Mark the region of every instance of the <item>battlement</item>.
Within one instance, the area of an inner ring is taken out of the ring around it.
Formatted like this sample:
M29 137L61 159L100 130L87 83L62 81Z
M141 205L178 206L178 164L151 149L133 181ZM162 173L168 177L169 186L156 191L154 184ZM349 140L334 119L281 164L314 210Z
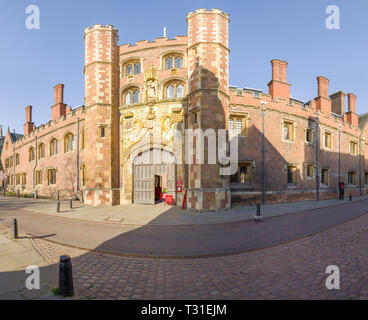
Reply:
M152 48L154 47L161 46L182 45L187 45L188 41L188 36L184 35L185 36L176 36L175 38L171 39L167 37L159 37L152 41L146 40L140 40L133 44L124 44L120 46L120 54L127 53L133 51Z
M92 27L89 27L85 28L84 33L86 34L91 31L100 30L110 30L110 31L118 33L118 30L113 27L115 26L109 25L102 26L101 24L96 24Z
M80 120L84 119L85 107L84 105L71 110L65 115L58 118L54 120L50 120L46 123L38 126L29 134L23 136L15 142L15 147L21 146L26 143L27 143L29 139L34 139L32 138L41 136L44 132L48 134L47 130L51 128L57 130L64 125L68 125L74 122L74 118L80 118Z
M200 8L202 9L198 9L193 12L189 12L187 15L187 20L192 17L199 14L219 14L226 18L226 19L230 20L230 18L229 14L219 9L214 9L208 10L204 8Z

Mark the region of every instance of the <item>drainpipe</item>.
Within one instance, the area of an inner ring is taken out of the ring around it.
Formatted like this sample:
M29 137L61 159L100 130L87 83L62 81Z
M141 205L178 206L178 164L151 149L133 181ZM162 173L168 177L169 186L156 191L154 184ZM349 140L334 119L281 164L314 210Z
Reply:
M262 108L262 167L261 171L262 179L262 203L263 205L266 204L266 178L265 159L265 111L267 103L265 102L261 102Z
M319 119L317 116L315 121L316 123L316 201L319 201L320 199L320 177L319 158L320 140L319 123Z
M362 154L361 145L362 136L360 134L359 139L359 188L360 196L362 196L362 161L361 152Z
M13 148L13 187L14 187L13 191L15 191L16 181L16 166L15 151L15 143L14 141Z
M77 179L76 183L77 193L77 198L78 196L80 187L79 186L79 140L80 136L79 129L79 118L77 118L77 149L76 166L76 179Z
M37 147L37 135L35 138L35 166L33 170L33 189L35 189L35 172L37 168L38 162Z
M338 151L339 149L338 160L338 179L340 183L341 180L341 131L342 129L340 125L339 128L339 144Z

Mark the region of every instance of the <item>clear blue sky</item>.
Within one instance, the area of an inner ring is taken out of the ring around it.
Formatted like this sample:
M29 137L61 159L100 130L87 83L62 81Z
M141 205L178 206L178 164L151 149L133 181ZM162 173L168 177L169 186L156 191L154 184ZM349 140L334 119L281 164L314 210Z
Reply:
M84 60L83 28L97 24L112 24L119 30L120 44L146 39L150 40L162 36L163 26L167 27L169 37L187 34L186 13L199 8L220 8L230 14L230 85L257 88L267 91L267 84L271 77L270 59L276 58L288 60L288 80L292 85L291 92L293 97L306 101L317 96L316 76L323 75L330 79L330 94L337 91L354 92L357 96L358 113L368 112L368 93L367 86L368 64L368 42L367 38L368 24L368 2L364 0L315 0L311 1L293 0L241 0L181 1L69 0L2 0L0 7L0 123L22 133L25 116L24 108L28 105L34 106L33 119L37 125L47 122L51 116L50 107L53 103L53 86L58 83L65 83L65 102L73 107L83 104L84 90L83 68ZM330 31L325 26L325 8L331 4L339 6L341 13L341 29ZM39 5L41 16L41 30L30 30L25 29L26 7L32 4Z

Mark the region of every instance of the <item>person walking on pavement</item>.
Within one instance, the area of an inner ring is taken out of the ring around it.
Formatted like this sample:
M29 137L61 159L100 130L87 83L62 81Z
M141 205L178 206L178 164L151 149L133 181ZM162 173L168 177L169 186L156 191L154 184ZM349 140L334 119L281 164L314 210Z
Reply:
M343 181L339 181L339 185L338 183L339 189L339 200L344 200L344 191L345 183Z

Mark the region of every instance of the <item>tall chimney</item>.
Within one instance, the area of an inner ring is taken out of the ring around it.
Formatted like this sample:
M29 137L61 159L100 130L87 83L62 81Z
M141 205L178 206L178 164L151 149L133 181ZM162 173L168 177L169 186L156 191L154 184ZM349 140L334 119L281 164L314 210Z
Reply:
M318 96L328 97L328 91L329 83L329 79L325 78L326 77L319 76L318 78L317 76L318 86Z
M351 125L357 127L358 125L359 117L356 112L356 100L357 96L352 93L348 93L348 112L346 112L344 120L349 123Z
M316 103L316 111L320 111L326 114L330 114L332 109L332 103L328 95L329 79L325 78L326 77L319 76L318 78L317 76L318 88L318 97L315 99Z
M54 87L55 103L51 108L52 110L52 120L55 120L62 116L65 116L66 114L66 105L64 104L63 97L64 84L59 84Z
M30 134L34 129L34 123L32 121L32 106L28 106L25 108L26 112L26 123L24 125L24 134L25 136Z
M286 61L282 61L278 59L271 60L272 68L272 80L268 83L269 89L269 93L272 97L272 99L281 98L288 100L290 99L290 85L287 81L287 67L288 63Z
M357 96L352 93L348 93L348 112L351 112L356 113L356 100Z

